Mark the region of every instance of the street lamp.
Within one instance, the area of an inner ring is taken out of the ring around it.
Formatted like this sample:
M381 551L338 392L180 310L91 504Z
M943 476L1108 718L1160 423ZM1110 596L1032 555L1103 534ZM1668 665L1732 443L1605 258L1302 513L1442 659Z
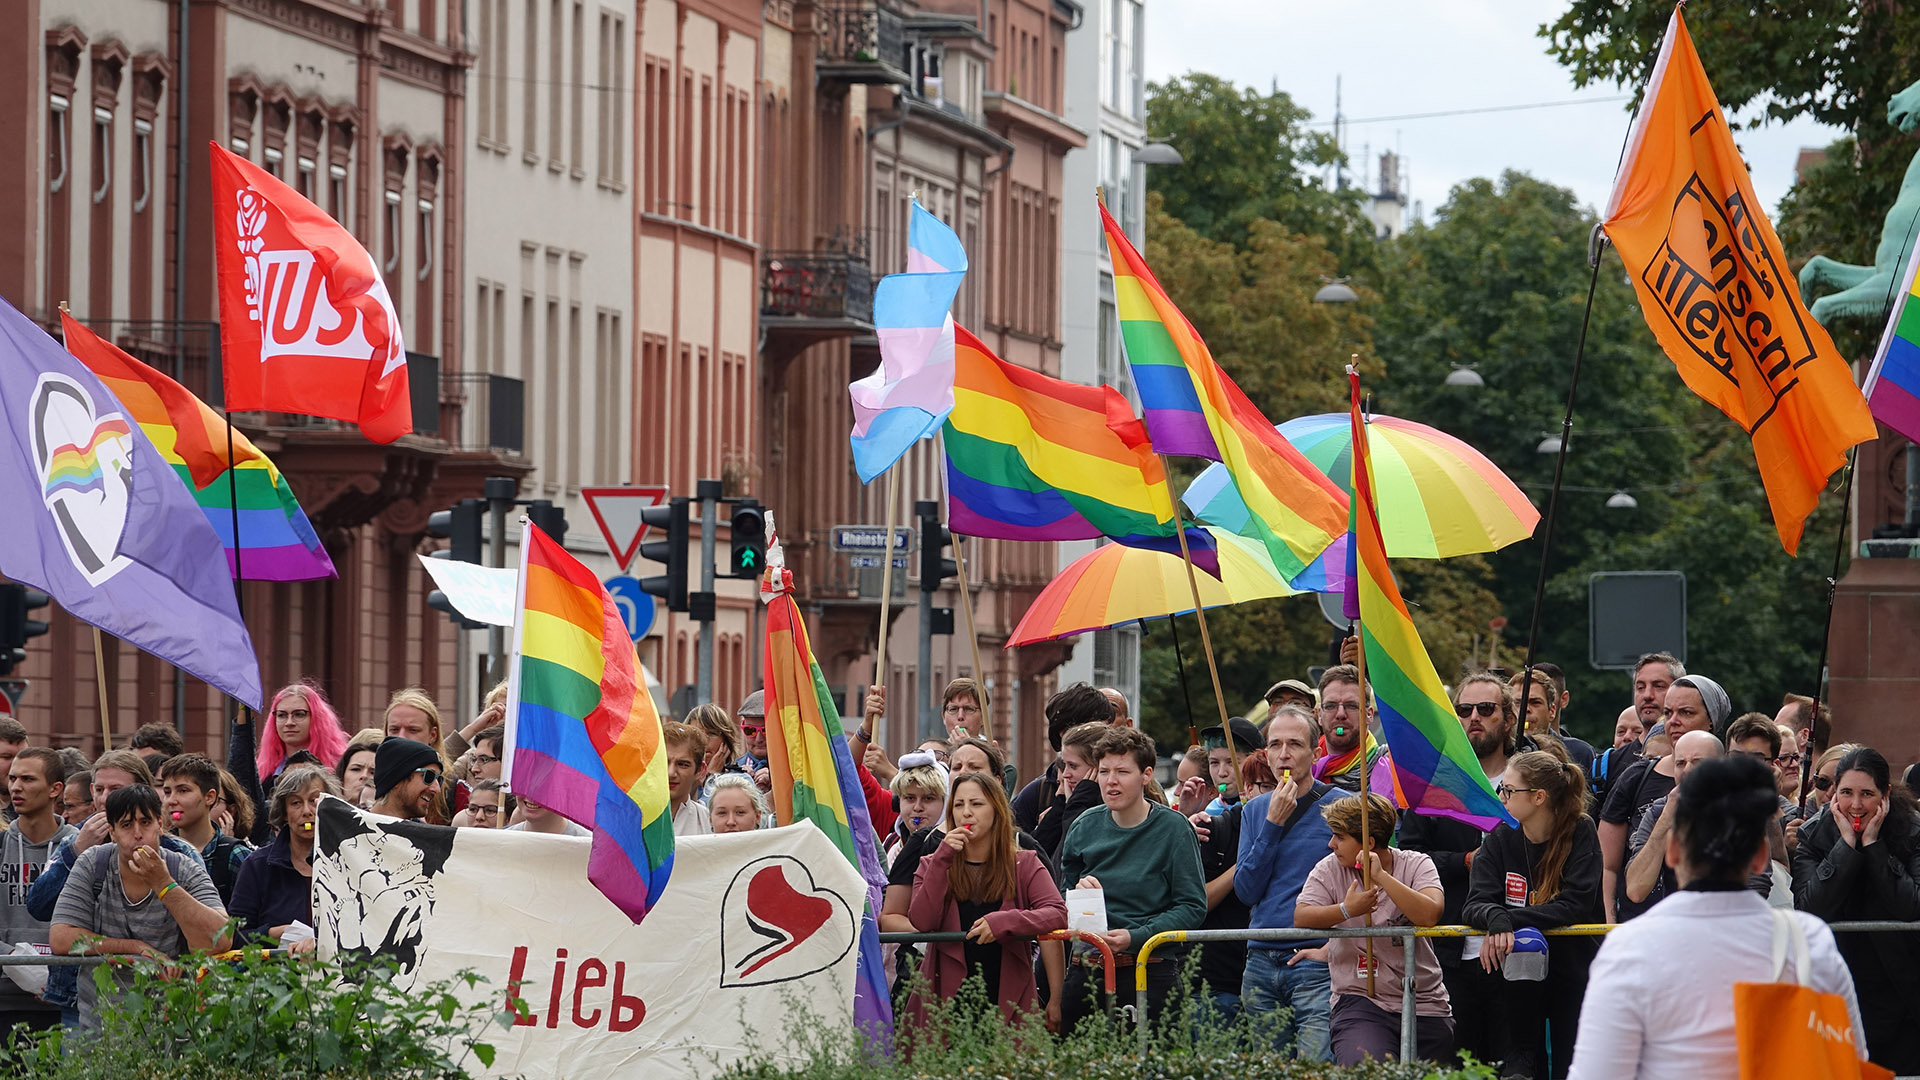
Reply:
M1560 453L1563 447L1563 441L1558 435L1546 434L1536 447L1536 452L1542 455L1556 455Z
M1444 386L1472 389L1484 388L1485 381L1472 364L1451 364L1452 369L1444 380Z
M1321 279L1326 282L1314 295L1313 303L1350 303L1359 300L1357 293L1347 284L1348 278Z
M1628 510L1637 509L1637 500L1625 490L1618 490L1606 500L1605 506L1609 509Z
M1143 165L1184 165L1184 158L1177 149L1165 142L1151 142L1134 151L1131 156L1132 163Z

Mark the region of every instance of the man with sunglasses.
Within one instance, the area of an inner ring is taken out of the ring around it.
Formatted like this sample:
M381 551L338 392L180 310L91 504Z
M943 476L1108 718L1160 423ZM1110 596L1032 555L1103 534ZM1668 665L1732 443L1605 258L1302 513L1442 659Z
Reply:
M1313 766L1314 778L1346 792L1358 792L1363 768L1370 774L1386 751L1385 745L1377 740L1369 728L1374 710L1369 703L1363 714L1358 669L1355 665L1343 664L1328 668L1319 679L1319 722L1324 734L1321 744L1324 753Z
M751 777L762 792L771 790L771 777L769 767L763 690L755 690L746 697L736 711L737 722L744 738L745 752L735 762L737 768Z
M427 817L440 794L443 777L441 758L432 747L414 740L396 736L385 739L376 749L374 778L375 800L372 812L408 820L420 820Z

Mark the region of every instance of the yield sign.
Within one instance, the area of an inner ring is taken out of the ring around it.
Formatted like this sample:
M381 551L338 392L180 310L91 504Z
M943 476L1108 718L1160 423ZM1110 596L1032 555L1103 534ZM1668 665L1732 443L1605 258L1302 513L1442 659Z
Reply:
M582 488L580 492L623 573L629 567L648 529L641 516L641 511L666 501L668 489L666 485L638 485L621 487Z

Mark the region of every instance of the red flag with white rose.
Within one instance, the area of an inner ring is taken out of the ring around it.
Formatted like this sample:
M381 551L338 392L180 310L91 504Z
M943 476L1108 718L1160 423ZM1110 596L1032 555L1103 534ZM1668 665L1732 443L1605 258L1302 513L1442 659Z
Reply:
M397 312L372 257L351 233L303 196L267 172L215 143L210 145L223 372L227 407L233 410L268 410L354 421L369 439L384 444L412 431L407 359Z

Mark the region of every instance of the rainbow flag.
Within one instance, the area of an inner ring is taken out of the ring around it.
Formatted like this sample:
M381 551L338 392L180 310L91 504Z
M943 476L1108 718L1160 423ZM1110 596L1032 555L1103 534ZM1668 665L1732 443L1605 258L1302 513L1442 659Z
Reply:
M1920 241L1916 241L1916 247L1907 257L1903 287L1897 298L1863 387L1872 414L1876 420L1911 440L1920 442L1920 304L1915 304L1916 268L1920 268Z
M646 688L640 664L618 607L593 573L529 521L524 530L506 724L509 790L531 798L593 832L588 879L637 924L668 884L675 849L661 722Z
M1250 513L1248 536L1265 545L1283 579L1293 579L1344 530L1348 499L1343 492L1282 437L1215 362L1197 332L1170 299L1103 204L1100 209L1113 264L1118 312L1127 357L1143 407L1145 424L1157 453L1204 457L1224 464Z
M1069 383L1001 360L964 328L956 328L954 407L945 424L942 437L947 467L950 529L962 535L1024 541L1050 541L1107 537L1123 544L1177 554L1180 546L1173 532L1174 503L1163 468L1140 422L1115 388ZM1219 576L1213 536L1198 527L1186 529L1195 562Z
M233 431L233 476L229 485L227 429L222 417L180 384L101 338L62 311L65 347L103 382L181 478L225 547L229 573L251 580L298 581L338 576L327 552L280 471L241 431ZM234 534L234 495L238 495L239 544Z
M1390 572L1380 522L1356 371L1349 368L1354 449L1351 512L1354 570L1366 671L1388 748L1395 802L1418 813L1453 818L1487 831L1502 822L1513 823L1491 786L1439 679Z
M854 1010L855 1023L871 1038L884 1039L891 1031L892 1011L876 920L886 876L880 860L877 840L837 709L822 674L813 657L803 619L788 589L788 572L777 565L772 571L780 585L770 598L767 615L764 675L768 757L777 822L782 826L807 820L822 830L869 884L869 901L862 920Z

